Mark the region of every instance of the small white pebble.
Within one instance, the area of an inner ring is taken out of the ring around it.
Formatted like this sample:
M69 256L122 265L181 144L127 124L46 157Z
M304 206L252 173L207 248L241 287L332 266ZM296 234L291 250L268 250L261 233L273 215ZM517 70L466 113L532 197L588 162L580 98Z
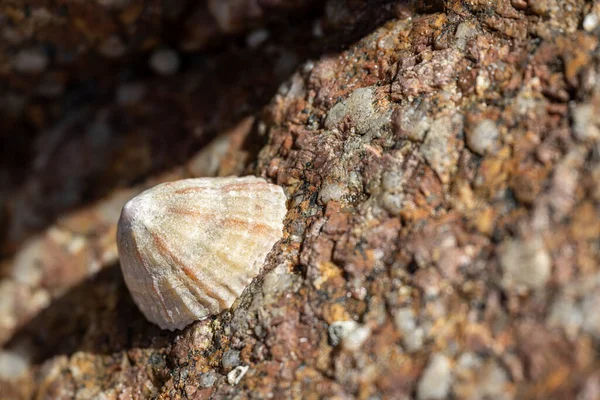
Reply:
M2 350L0 353L0 379L5 380L17 379L26 373L30 363L27 355L15 350Z
M496 122L488 119L483 119L470 131L467 134L467 145L471 150L480 155L484 155L489 152L493 152L496 148L499 135L499 131Z
M341 343L342 339L348 335L352 331L358 327L358 323L354 321L335 321L330 325L328 329L329 339L331 345L336 346Z
M502 286L506 289L521 292L532 290L542 289L550 277L552 265L552 260L548 252L545 247L542 239L538 237L527 239L514 239L507 242L500 247L500 263L503 273Z
M407 307L406 308L402 308L397 311L394 316L394 321L397 328L402 334L403 336L402 340L406 350L410 352L419 350L422 346L424 333L422 328L418 327L417 324L414 311L411 308Z
M342 346L345 350L352 351L356 351L360 349L363 345L366 340L370 337L371 333L371 329L367 326L360 326L350 332L347 336L343 338L342 342Z
M576 138L583 141L590 140L596 140L600 138L600 118L597 117L597 113L593 104L585 103L577 104L571 107L571 111L573 124L573 133Z
M475 86L475 90L478 95L482 96L485 92L491 85L491 83L487 73L485 71L481 71L476 78Z
M249 366L238 366L230 372L229 372L227 376L227 380L230 385L237 385L243 377L247 372L249 368Z
M48 57L41 50L37 49L31 49L27 50L22 50L17 54L13 60L13 65L14 69L18 72L25 73L39 73L45 70L49 63Z
M246 44L251 48L255 48L259 46L263 43L269 38L270 34L266 29L258 29L246 35Z
M171 75L175 73L179 70L180 64L180 60L178 54L174 50L168 49L158 49L153 52L150 58L149 63L154 72L160 75Z
M330 344L336 347L339 343L345 350L352 351L358 351L361 347L371 334L371 329L367 326L361 325L353 321L337 321L330 324L328 331Z
M585 16L583 23L583 27L586 32L591 32L595 30L595 29L598 25L600 21L599 15L594 12L591 12L591 13Z
M42 266L44 250L44 240L40 237L34 237L36 238L29 239L21 249L15 256L13 264L12 276L17 282L25 284L31 287L38 287L41 283L43 276Z
M330 183L327 183L323 185L319 191L319 195L318 196L321 203L325 205L330 201L339 201L343 198L347 191L346 186L339 182L334 182Z
M420 400L437 400L446 399L448 396L451 383L451 368L450 359L439 353L435 353L431 358L427 366L422 375L417 388L417 398Z

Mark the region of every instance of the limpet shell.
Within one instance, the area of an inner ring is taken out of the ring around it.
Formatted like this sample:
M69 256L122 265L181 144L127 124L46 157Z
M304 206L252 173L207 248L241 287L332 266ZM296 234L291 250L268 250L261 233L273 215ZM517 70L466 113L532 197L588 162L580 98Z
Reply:
M281 187L268 183L262 178L248 176L240 178L236 177L187 179L161 184L145 191L129 201L123 208L118 225L117 242L124 279L135 302L148 320L165 329L182 329L193 321L204 319L231 307L246 287L259 272L267 255L277 241L281 239L286 208L286 197Z

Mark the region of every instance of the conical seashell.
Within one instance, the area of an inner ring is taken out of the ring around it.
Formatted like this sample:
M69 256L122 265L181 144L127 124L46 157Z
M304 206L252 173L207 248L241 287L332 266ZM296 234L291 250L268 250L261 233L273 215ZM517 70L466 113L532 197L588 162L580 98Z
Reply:
M181 329L193 321L203 319L229 308L260 270L269 251L282 236L283 220L286 213L286 197L281 187L271 184L260 178L242 177L186 179L158 185L142 193L128 202L123 208L118 226L117 240L124 279L134 300L147 319L157 324L163 329Z

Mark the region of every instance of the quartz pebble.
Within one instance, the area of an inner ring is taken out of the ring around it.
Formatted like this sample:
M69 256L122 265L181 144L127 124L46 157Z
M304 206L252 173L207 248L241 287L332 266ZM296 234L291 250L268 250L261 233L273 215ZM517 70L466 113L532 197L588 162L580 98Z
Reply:
M180 59L178 55L174 50L168 49L160 49L153 52L150 58L149 63L154 72L160 75L171 75L175 73L179 70L180 64Z
M49 63L48 57L41 50L35 49L28 50L22 50L17 54L13 60L13 65L14 69L18 72L25 73L31 73L31 74L43 72L47 67Z

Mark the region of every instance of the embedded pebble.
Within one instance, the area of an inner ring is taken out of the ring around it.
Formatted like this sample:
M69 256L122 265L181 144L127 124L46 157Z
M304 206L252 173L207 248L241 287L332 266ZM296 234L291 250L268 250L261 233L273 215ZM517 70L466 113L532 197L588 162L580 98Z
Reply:
M546 249L542 240L538 237L527 239L513 239L503 245L500 250L500 263L503 273L502 285L506 289L514 289L519 292L543 288L550 277L551 271L551 258Z
M326 205L330 200L336 201L340 201L347 192L347 188L343 184L336 182L332 183L324 184L319 191L319 199L322 205Z
M358 327L358 323L354 321L336 321L331 324L328 329L329 338L329 342L332 346L336 346L340 344L343 338L347 336L349 333Z
M246 44L251 48L255 48L259 46L263 43L268 39L270 35L268 30L264 29L258 29L246 35Z
M450 178L451 169L456 164L459 157L459 152L454 139L454 134L456 130L462 129L462 118L457 115L452 116L442 116L433 121L430 129L421 146L421 153L443 182L447 183Z
M458 26L455 33L456 45L457 49L463 50L466 48L468 41L476 37L478 32L473 22L469 21L461 22Z
M356 128L356 134L364 134L370 131L378 128L389 122L392 113L386 113L380 114L376 112L374 105L375 97L375 93L373 87L367 87L354 90L346 99L339 102L330 109L325 120L324 125L327 129L335 129L340 124L346 120L350 121L352 126Z
M36 238L29 239L16 255L13 263L12 276L16 281L28 285L33 288L34 287L39 287L43 276L42 266L44 250L44 241L42 237L34 237Z
M600 310L600 290L596 290L587 294L583 299L581 308L583 313L583 329L597 339L600 339L600 313L597 311Z
M600 139L600 118L593 105L591 104L577 104L571 108L572 119L573 123L573 132L576 138L580 140L595 140Z
M180 64L180 59L178 54L174 50L168 49L158 49L153 52L148 63L155 73L166 76L171 75L175 73L179 70Z
M449 359L445 356L439 353L437 353L432 355L430 360L422 375L417 388L417 398L420 400L437 400L446 399L448 396L452 378L451 375L451 364Z
M427 102L423 102L418 105L397 109L393 115L393 123L392 127L397 137L410 140L416 142L422 142L431 127L432 121L428 114L429 105Z
M595 9L584 17L583 23L583 27L586 32L590 32L594 31L599 24L600 22L600 16L599 16L597 11L597 7L595 7Z
M584 316L582 311L571 299L559 298L552 306L547 321L548 325L554 327L561 327L565 332L568 337L574 339L579 332L584 322Z
M224 353L221 361L223 368L228 369L236 367L241 364L240 353L239 351L229 349L231 350L228 350Z
M486 361L476 354L469 352L465 352L460 355L453 370L454 375L462 378L463 382L453 384L453 395L457 398L472 398L475 393L478 397L476 398L488 399L509 400L514 397L511 393L507 386L510 382L506 370L493 358Z
M394 316L394 321L397 328L403 335L402 340L403 344L407 351L412 352L421 349L423 345L424 333L423 329L417 326L414 311L410 308L404 308L397 310Z
M218 377L216 373L211 370L207 372L202 374L201 375L199 381L201 387L206 388L212 387L215 383L216 382Z
M493 152L496 146L499 133L496 122L488 119L483 119L474 127L466 132L467 144L471 150L480 155L485 155L486 153Z
M17 379L26 373L30 365L29 357L22 351L18 351L21 349L8 349L0 351L0 380L6 380Z
M371 333L371 329L367 326L359 326L349 332L342 340L342 347L346 350L354 352L360 350L366 340L370 337Z
M13 65L14 69L18 72L25 73L39 73L45 70L49 64L49 60L45 53L41 50L37 49L30 49L28 50L22 50L17 54L13 60Z
M371 329L367 326L361 325L354 321L336 321L331 324L328 329L329 341L332 346L336 346L341 344L344 349L350 351L356 351L360 349L364 342L368 339L371 334Z

